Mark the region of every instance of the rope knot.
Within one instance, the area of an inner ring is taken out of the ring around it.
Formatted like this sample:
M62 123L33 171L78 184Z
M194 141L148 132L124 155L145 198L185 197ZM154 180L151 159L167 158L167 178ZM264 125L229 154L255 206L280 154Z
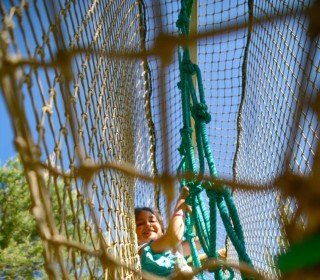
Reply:
M212 183L210 182L205 182L204 181L203 186L206 190L207 197L210 199L215 199L222 196L222 193L218 191L215 191L217 190L212 188Z
M198 103L191 107L191 112L194 119L197 120L204 121L207 125L211 120L211 116L209 112L208 113L208 108L206 104L204 103Z
M206 190L207 197L210 199L214 199L217 198L218 194L213 190Z
M180 155L185 155L185 149L183 145L181 144L177 150L179 151Z
M182 137L191 136L191 135L193 131L192 129L188 127L183 127L185 128L180 129L180 133Z
M178 19L176 23L176 26L180 29L182 29L188 27L189 22L189 18L183 13L180 13Z
M221 199L223 196L223 194L219 187L214 189L210 188L212 185L212 183L208 182L206 182L202 184L205 184L204 188L206 188L206 193L208 198L211 199Z
M189 59L184 59L182 62L182 70L184 73L192 75L195 74L196 70L196 64L193 64L191 60Z
M195 237L195 235L192 230L193 229L189 230L186 230L184 234L185 239L189 241L193 238Z
M197 183L189 183L188 185L189 189L189 193L190 193L189 197L193 197L199 194L203 189L201 184Z

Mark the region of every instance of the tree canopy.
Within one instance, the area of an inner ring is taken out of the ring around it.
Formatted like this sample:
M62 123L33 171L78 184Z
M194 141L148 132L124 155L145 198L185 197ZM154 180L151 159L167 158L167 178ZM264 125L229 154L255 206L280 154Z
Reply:
M0 257L0 276L5 277L19 279L41 278L45 275L43 266L44 262L42 254L42 243L37 233L35 221L30 211L31 207L31 199L27 182L25 178L22 166L17 157L8 161L4 166L0 167Z
M23 167L18 158L13 158L4 165L0 167L0 279L39 279L46 278L46 274L44 268L44 262L42 242L37 232L36 224L31 212L32 202L27 181L24 172ZM52 205L53 216L56 225L60 233L68 239L80 242L86 239L86 225L90 225L90 219L86 223L77 197L77 191L73 186L72 182L65 182L61 179L55 178L49 175L45 177L50 194L50 198ZM91 275L91 273L98 275L103 275L103 270L95 264L96 260L93 256L86 256L85 260L90 268L83 267L83 257L80 253L73 252L71 255L69 249L65 248L63 251L64 259L69 273L76 273L82 277ZM71 188L65 189L66 185L71 185Z

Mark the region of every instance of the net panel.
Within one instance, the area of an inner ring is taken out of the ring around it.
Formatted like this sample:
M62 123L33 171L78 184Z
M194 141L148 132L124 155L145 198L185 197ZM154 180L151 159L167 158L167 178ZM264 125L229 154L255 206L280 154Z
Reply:
M307 35L308 25L308 18L299 11L308 8L312 1L254 1L252 8L253 22L258 18L263 16L268 18L286 13L293 13L284 20L276 20L253 27L248 50L246 78L246 90L243 97L240 115L239 147L235 160L235 180L258 185L270 186L274 180L288 168L297 174L304 175L310 174L318 141L319 125L315 118L315 114L311 109L311 100L319 90L319 77L316 67L319 60L319 41L314 41L314 52L310 48L310 39ZM246 238L247 249L256 268L262 271L266 277L275 277L279 275L274 258L287 246L283 230L283 222L291 219L293 214L298 207L293 199L283 200L279 191L266 191L250 194L238 191L234 194L235 202L238 207ZM296 139L293 135L295 123L299 123ZM235 251L232 247L229 255L231 259L236 259ZM296 112L302 112L301 116Z
M213 30L224 30L221 35L209 36L197 42L197 62L202 72L208 106L212 119L208 127L208 133L218 172L220 177L253 185L269 187L276 178L288 168L297 173L306 175L310 174L318 140L319 130L315 112L311 108L311 103L319 89L319 79L317 66L319 62L319 46L318 41L313 42L314 49L307 63L311 64L308 73L304 72L306 56L310 54L310 39L307 35L308 23L307 17L301 12L311 5L311 1L298 2L294 1L210 1L198 1L198 32L209 32ZM273 278L279 276L274 258L288 245L283 228L284 221L289 221L298 207L293 199L283 200L279 191L270 191L261 189L258 193L238 191L234 194L244 231L247 251L253 262L254 267L265 276ZM164 73L167 113L164 117L159 110L161 106L161 89L159 83L161 72L161 61L149 59L153 87L152 106L157 138L157 163L160 171L175 172L180 160L180 156L177 150L180 144L180 136L178 130L182 128L180 93L175 85L179 82L178 59L175 55ZM146 1L148 38L151 47L160 30L176 35L177 30L175 23L178 17L179 4L164 1L156 7ZM252 30L241 28L235 32L227 29L249 22L253 16L253 25L257 19L264 18L267 22L254 26ZM218 248L225 244L225 230L218 220ZM237 262L237 254L228 239L228 260ZM165 161L162 140L168 140L169 167L163 165ZM293 133L296 122L300 123L296 138ZM167 135L163 135L162 126L165 122ZM307 95L301 87L301 84L310 90ZM288 16L277 19L281 14L289 14ZM160 205L165 208L166 203L164 199ZM302 109L302 117L298 114ZM291 159L288 164L286 157Z
M159 190L150 183L146 183L109 168L106 163L116 160L123 168L128 162L138 170L151 175L164 172L175 173L181 159L177 150L180 144L179 130L182 126L180 94L177 87L179 80L177 52L165 69L160 56L124 59L129 54L136 54L136 50L152 50L161 31L177 36L176 22L180 7L177 2L165 1L95 1L91 2L59 1L21 1L1 2L1 59L24 57L18 68L13 61L6 62L9 67L1 77L3 92L10 110L16 133L17 146L26 168L35 204L48 217L37 218L45 249L48 273L56 277L70 274L77 278L102 276L106 267L109 278L134 278L132 271L111 267L105 252L120 259L132 267L138 267L134 229L133 206L158 206L166 218L166 200L162 192L159 203L154 198ZM223 35L209 36L197 42L197 61L202 72L207 100L212 119L207 130L220 177L254 185L267 186L288 166L297 173L309 174L312 168L319 132L318 121L310 105L319 89L319 41L311 42L307 37L308 20L299 11L311 3L292 1L241 1L198 1L198 32L220 29ZM244 230L247 251L255 267L266 276L278 276L273 259L285 243L281 222L292 215L298 205L292 200L283 201L278 192L264 190L256 193L236 191L234 196ZM246 28L231 32L227 29L250 21L250 14L256 19L266 16L270 21L254 26L251 31ZM220 221L218 247L225 245L225 233ZM228 260L238 260L233 247L228 245ZM43 201L58 201L59 209L49 209ZM294 13L281 21L274 18L281 13ZM98 172L90 173L92 166L101 167ZM19 111L25 111L27 120ZM298 131L293 130L298 122Z
M208 125L209 136L215 140L211 142L211 148L213 152L217 167L219 171L219 175L225 178L231 178L232 174L232 166L235 150L235 144L237 137L237 119L241 95L242 84L241 86L243 54L246 41L246 29L235 33L227 32L220 36L213 38L206 38L199 42L198 51L198 61L200 69L203 69L203 80L207 96L207 101L210 111L212 120ZM199 27L199 32L207 32L213 29L226 28L246 21L248 17L248 9L246 1L218 1L214 3L207 1L199 2L199 13L198 17Z
M202 72L203 83L205 88L206 100L211 116L211 121L207 126L208 136L210 140L210 145L218 172L219 178L232 179L233 169L233 162L236 150L237 134L237 121L242 91L242 67L244 52L246 41L246 30L240 30L234 33L228 31L219 36L205 38L198 42L197 50L198 52L198 64ZM214 29L228 28L233 25L237 25L242 22L246 22L248 17L248 9L246 1L216 1L213 3L210 1L199 1L198 6L198 32L208 32ZM219 215L218 214L217 249L225 248L226 232Z
M166 172L172 175L176 174L181 158L178 149L181 144L181 139L180 130L183 126L181 95L177 85L180 79L178 53L179 52L175 51L169 65L163 71L161 61L158 57L149 57L148 64L150 68L152 90L150 100L151 104L152 118L155 126L156 144L156 163L159 174ZM230 177L235 146L231 147L232 139L236 139L236 129L234 120L225 119L226 116L233 112L233 119L236 115L236 110L230 106L230 112L225 111L221 114L222 109L219 103L213 95L217 92L213 85L212 79L216 79L215 74L219 73L215 67L216 71L212 71L210 67L215 64L211 50L207 53L208 45L212 45L212 39L208 39L198 42L198 46L193 50L197 53L195 58L198 62L200 69L203 70L204 82L208 104L213 119L211 123L214 127L209 126L208 131L213 130L221 134L219 140L213 139L211 147L215 156L219 171ZM146 15L146 26L147 32L146 43L147 47L152 48L156 42L157 37L162 32L174 36L178 36L178 30L176 24L181 6L179 2L161 1L157 3L153 1L145 1ZM211 30L215 26L211 20L220 12L215 10L215 5L201 1L198 8L198 25L197 29L199 32ZM224 247L226 234L219 215L218 216L218 237L217 244L218 248ZM162 190L159 203L160 209L166 223L169 215L167 211L168 202ZM176 184L172 191L176 198L179 192L179 184ZM166 108L166 117L161 109L161 102L165 102ZM226 141L221 137L227 133L231 140ZM215 126L221 121L228 125ZM219 53L216 57L221 63L223 63ZM233 53L232 46L228 55L232 57ZM165 160L165 148L169 159ZM163 89L161 87L160 80L164 81ZM224 103L226 99L224 96L220 98ZM203 199L208 202L206 195L203 195ZM217 22L221 23L221 18L217 17ZM227 102L223 108L227 110ZM233 127L234 136L230 131ZM228 153L228 156L219 153ZM168 142L166 147L164 141ZM164 93L165 97L160 96ZM221 149L217 148L219 144ZM229 162L227 166L225 162ZM173 202L170 206L174 206Z
M44 246L47 273L54 278L70 278L82 279L104 276L107 260L104 251L134 269L139 267L136 251L133 207L140 202L154 204L154 189L152 184L142 182L115 170L102 168L86 177L87 169L77 170L79 166L102 166L109 162L115 162L119 165L130 164L140 171L150 175L154 174L152 151L151 126L147 123L149 89L146 80L146 62L141 59L128 60L122 59L116 60L104 53L109 52L131 52L143 49L143 16L140 3L133 1L6 1L1 4L1 58L15 60L23 59L22 68L7 64L7 75L2 77L2 89L7 100L15 130L18 150L26 169L35 203L34 214L40 211L43 216L37 220ZM111 278L132 279L140 277L131 271L120 267L109 268L106 272ZM53 209L50 205L59 205Z
M152 115L152 119L154 123L156 139L156 152L155 156L157 169L160 175L165 172L175 175L180 159L177 155L177 150L180 144L179 130L182 126L181 103L180 95L177 86L179 79L179 67L176 53L173 60L162 72L162 61L158 56L148 58L148 64L150 68L151 88L152 90L150 98L150 102ZM175 25L180 6L178 2L174 3L167 1L145 1L146 27L146 45L149 50L156 44L156 39L161 32L177 36L178 31ZM161 188L160 199L158 203L160 212L164 219L164 223L167 224L167 212L166 214L167 201ZM161 108L162 102L165 102L167 112L165 117ZM164 160L164 156L165 150L168 156L168 160ZM178 185L176 185L176 189L172 189L176 196ZM165 93L165 98L160 94L163 89Z

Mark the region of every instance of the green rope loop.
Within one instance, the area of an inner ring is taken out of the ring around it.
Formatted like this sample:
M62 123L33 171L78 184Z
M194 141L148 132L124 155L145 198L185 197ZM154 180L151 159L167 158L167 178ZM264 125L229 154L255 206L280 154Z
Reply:
M232 222L237 235L239 236L239 239L244 241L244 237L242 228L240 220L233 200L231 194L229 190L225 188L224 193L223 193L226 204L228 208L229 214L230 212L230 217L232 218Z
M202 139L200 132L200 129L199 122L195 122L195 132L198 137L196 137L196 141L198 154L199 164L199 174L202 175L204 174L205 170L205 156L202 143L203 142Z
M182 63L181 64L181 68L184 74L185 72L185 74L194 75L196 72L196 67L195 67L196 65L192 63L190 59L183 59Z
M187 24L188 26L189 21L187 16L180 14L178 19L176 23L176 25L179 29L183 29Z
M189 183L188 185L189 187L190 197L195 196L202 192L203 190L202 186L200 184L196 183Z
M204 103L198 103L191 107L191 112L194 119L196 120L205 122L207 125L211 120L211 116L209 112L208 113L208 108L206 104Z
M183 127L185 128L180 129L180 133L183 138L186 137L191 137L192 135L193 130L192 129L188 127Z
M217 178L218 174L207 133L206 125L212 120L206 104L204 89L200 68L191 61L188 45L179 48L178 56L179 60L180 80L177 85L181 94L183 122L183 127L180 131L181 137L181 144L178 150L182 157L178 172L183 173L204 174L205 170L205 160L206 160L210 174L213 178ZM217 212L219 211L221 217L226 231L236 250L240 260L252 265L251 261L246 252L243 232L237 211L230 192L225 186L221 186L217 189L207 189L206 194L209 199L209 204L210 216L208 216L206 207L202 198L202 191L205 184L212 186L210 182L203 182L189 181L182 179L180 184L189 186L190 195L187 199L187 203L192 206L193 211L191 216L187 215L185 237L190 243L192 253L193 263L196 266L201 266L194 241L193 227L195 227L199 240L204 251L209 258L217 259L216 245L217 229ZM177 23L180 35L188 36L189 32L189 26L193 0L181 0L181 7ZM191 116L194 120L194 124L199 164L197 169L194 149L192 143ZM220 280L225 279L224 271L219 268L213 271L216 280ZM198 86L197 90L199 94L198 98L193 79L195 73ZM230 269L228 279L233 279L234 275L234 271ZM247 278L243 274L241 278Z
M180 145L178 149L176 150L178 150L180 155L183 156L186 154L185 151L185 149L183 145Z
M206 190L207 197L210 199L215 199L223 196L222 195L222 194L218 192L217 192L214 190Z

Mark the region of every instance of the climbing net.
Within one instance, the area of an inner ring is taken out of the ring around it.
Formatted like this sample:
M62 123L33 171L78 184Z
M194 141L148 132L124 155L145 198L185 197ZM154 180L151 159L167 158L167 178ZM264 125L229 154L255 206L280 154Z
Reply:
M178 151L181 141L179 130L183 127L180 91L177 85L180 80L176 22L181 8L179 2L143 1L17 1L11 0L0 2L0 73L2 93L10 114L15 136L15 144L25 169L33 201L33 212L43 244L46 270L50 278L89 278L106 276L112 279L133 279L140 278L133 212L134 205L158 207L166 217L172 196L166 188L160 188L161 184L174 186L171 175L175 174L181 159ZM267 278L280 275L273 258L288 245L288 233L283 225L293 219L300 200L285 198L284 194L296 195L282 182L286 193L274 188L274 179L290 170L294 174L310 176L317 165L317 150L319 131L317 113L313 108L319 88L319 42L305 12L311 1L242 1L199 1L194 19L199 36L191 39L195 54L192 58L202 71L203 84L211 119L206 128L219 176L230 186L235 186L234 196L243 228L247 251L255 268ZM236 262L237 256L219 220L217 247L223 247L227 242L228 260ZM54 201L58 203L58 209L51 208Z
M39 229L39 233L44 242L46 270L50 277L57 279L62 277L89 278L105 275L104 269L111 269L109 255L118 258L129 267L138 268L135 244L135 228L133 216L134 194L149 203L155 200L153 187L105 165L113 162L119 167L127 164L151 176L154 174L151 129L146 116L149 107L148 100L150 90L145 83L146 63L140 59L118 60L109 58L102 52L119 52L126 53L141 50L143 29L140 3L132 1L94 1L90 3L67 1L22 1L18 3L7 1L1 3L1 42L2 88L14 125L16 146L26 170L34 205L33 210ZM131 271L117 269L105 272L116 278L133 278ZM56 213L49 207L56 200L59 206Z

